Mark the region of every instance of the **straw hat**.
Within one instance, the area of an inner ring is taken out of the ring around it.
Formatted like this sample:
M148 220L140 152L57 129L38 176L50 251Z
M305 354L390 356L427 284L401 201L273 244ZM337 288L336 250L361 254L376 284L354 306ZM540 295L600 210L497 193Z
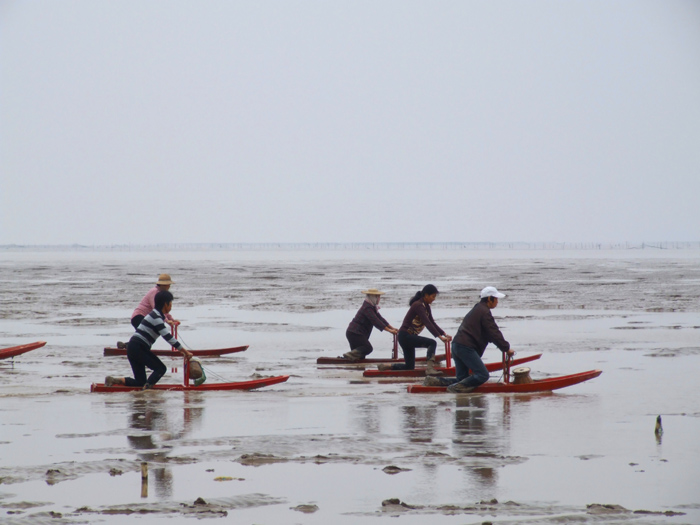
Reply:
M362 294L371 295L382 295L386 293L375 288L371 288L367 290L361 292Z
M174 284L169 274L164 273L159 275L158 281L155 283L158 285L170 285Z

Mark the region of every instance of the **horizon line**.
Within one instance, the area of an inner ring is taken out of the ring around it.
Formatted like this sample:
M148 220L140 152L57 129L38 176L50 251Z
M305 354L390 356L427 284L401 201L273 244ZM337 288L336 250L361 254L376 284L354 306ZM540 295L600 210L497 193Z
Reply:
M173 250L180 251L203 250L208 251L267 250L358 250L362 249L381 250L419 250L423 249L462 250L631 250L647 249L666 250L700 249L700 241L659 241L649 242L645 241L635 242L624 241L616 242L573 242L539 241L487 242L452 241L448 242L278 242L220 243L214 242L192 243L163 243L141 244L124 243L106 244L85 244L81 243L61 244L0 244L1 251L30 251L34 250L49 251L126 251Z

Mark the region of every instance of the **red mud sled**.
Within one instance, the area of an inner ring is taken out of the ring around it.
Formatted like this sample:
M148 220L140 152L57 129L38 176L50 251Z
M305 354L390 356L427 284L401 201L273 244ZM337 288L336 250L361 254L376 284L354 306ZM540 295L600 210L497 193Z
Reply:
M513 370L517 381L511 381L511 372L512 358L507 358L504 352L502 366L504 371L503 376L503 382L485 383L476 388L471 392L476 394L485 393L527 393L548 392L581 383L597 377L601 374L602 370L597 369L570 375L554 377L538 380L532 380L529 376L529 369L525 368ZM439 386L409 385L406 390L410 393L447 393L447 387Z
M43 347L47 343L43 341L33 343L1 349L0 350L0 359L12 358L18 355Z
M217 349L195 350L190 350L190 353L195 357L216 357L228 354L242 352L248 349L248 345L234 347ZM103 355L106 356L127 356L127 349L123 348L105 347ZM181 355L173 346L170 350L150 350L157 356L181 357ZM178 332L177 325L171 327L171 332L177 340Z
M383 363L402 363L406 361L402 358L398 358L398 343L397 336L393 335L393 341L392 356L389 358L367 358L355 361L349 360L341 356L332 358L330 357L319 357L317 360L317 364L322 365L357 365ZM435 355L435 360L438 362L446 359L446 354L441 354L439 355ZM428 359L425 357L416 357L415 362L424 362Z
M235 347L218 349L194 350L190 350L194 357L217 357L228 354L246 351L249 347L249 345ZM104 347L104 356L126 356L127 351L126 348L122 348ZM153 353L158 356L181 357L179 352L172 350L152 350Z
M376 378L405 377L405 378L426 377L426 367L418 367L412 370L364 370L363 377ZM444 357L445 363L445 367L436 367L436 371L442 372L441 377L453 377L456 373L456 368L451 366L451 344L448 340L445 344L445 352ZM519 365L539 359L542 355L541 353L512 360L511 366ZM486 363L485 366L489 372L494 372L503 369L503 363Z
M198 385L190 384L189 361L183 358L184 364L183 368L184 376L183 384L165 384L157 383L151 388L155 390L178 391L212 391L235 390L251 390L285 382L289 379L288 375L268 377L238 382L212 383L208 383ZM125 392L141 391L142 387L134 386L114 385L109 387L102 383L93 383L91 386L91 392L100 392L104 393Z

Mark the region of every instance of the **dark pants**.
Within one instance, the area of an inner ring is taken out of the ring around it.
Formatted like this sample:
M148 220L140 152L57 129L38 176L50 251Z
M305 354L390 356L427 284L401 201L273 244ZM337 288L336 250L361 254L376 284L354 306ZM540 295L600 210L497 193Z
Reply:
M360 352L365 356L366 356L373 352L373 348L367 337L365 336L348 331L346 331L346 337L349 343L351 350L356 350Z
M137 329L140 324L144 318L144 316L142 315L136 315L131 319L131 323L134 329Z
M151 350L148 344L134 335L130 340L127 347L127 356L133 371L134 378L125 378L125 385L142 387L146 382L152 385L156 384L166 372L167 368L164 364ZM147 380L145 368L147 367L153 371Z
M448 384L453 383L460 383L468 387L476 387L486 382L490 376L488 371L481 358L476 350L458 343L452 342L451 349L452 353L452 357L455 363L456 373L456 378L453 380L446 379L441 381Z
M427 348L427 358L429 359L435 355L437 345L436 340L411 334L405 331L399 331L398 337L398 341L403 351L405 363L403 364L399 363L391 365L393 370L411 370L415 369L415 348Z

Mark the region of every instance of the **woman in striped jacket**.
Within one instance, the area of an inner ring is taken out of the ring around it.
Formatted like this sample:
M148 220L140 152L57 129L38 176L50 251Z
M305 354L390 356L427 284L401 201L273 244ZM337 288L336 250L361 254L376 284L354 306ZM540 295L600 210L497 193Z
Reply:
M142 320L128 344L127 349L127 355L135 378L125 377L120 378L109 376L105 378L105 386L121 385L141 387L145 390L151 388L160 380L167 370L166 366L162 362L150 349L160 336L189 360L192 356L170 332L166 326L165 317L172 309L173 294L164 290L157 293L154 298L155 308ZM151 375L146 379L146 367L152 370Z

